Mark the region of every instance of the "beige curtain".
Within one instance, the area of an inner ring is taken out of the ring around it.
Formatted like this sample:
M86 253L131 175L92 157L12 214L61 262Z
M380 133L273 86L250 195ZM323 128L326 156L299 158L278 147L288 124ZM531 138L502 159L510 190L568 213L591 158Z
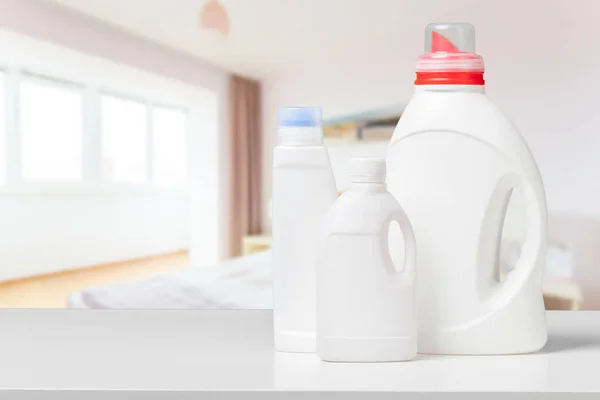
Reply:
M261 233L261 180L262 146L261 95L261 87L259 82L233 75L230 79L230 94L231 160L231 191L232 195L230 215L230 252L232 256L239 256L242 251L242 239L244 235Z

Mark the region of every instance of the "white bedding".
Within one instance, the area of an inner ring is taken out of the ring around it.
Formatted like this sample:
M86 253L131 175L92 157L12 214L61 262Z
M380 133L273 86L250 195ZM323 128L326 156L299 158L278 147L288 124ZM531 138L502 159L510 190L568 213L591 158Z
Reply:
M68 308L109 309L272 309L272 280L271 251L265 251L260 253L227 261L211 267L193 268L179 272L156 276L148 279L130 282L88 288L70 295L67 301Z
M161 275L143 280L88 288L70 295L67 301L68 308L109 309L271 309L273 304L272 295L272 259L271 250L227 261L211 267L193 268L179 272ZM548 247L547 262L547 278L554 277L551 268L570 271L572 267L570 258L556 255L552 244ZM520 253L519 244L515 247L504 243L502 247L501 268L504 274L511 270Z

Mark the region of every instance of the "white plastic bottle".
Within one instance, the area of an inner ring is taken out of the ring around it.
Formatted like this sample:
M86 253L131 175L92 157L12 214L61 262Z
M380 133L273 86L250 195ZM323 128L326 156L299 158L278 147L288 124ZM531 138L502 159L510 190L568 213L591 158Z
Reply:
M327 149L322 143L321 108L280 108L279 113L278 145L274 148L273 163L272 227L273 240L272 244L274 276L274 338L276 350L288 352L316 352L316 272L318 237L327 213L338 196Z
M350 187L335 203L328 215L320 251L321 255L317 273L317 353L323 360L353 362L405 361L415 357L417 350L415 303L415 242L412 228L401 206L391 194L387 192L385 182L385 161L380 159L360 158L351 160ZM404 236L404 264L394 265L388 246L388 237L392 223L397 223Z
M415 92L397 126L388 149L388 188L403 206L414 228L418 246L419 352L445 354L504 354L533 352L543 347L547 339L542 284L546 248L547 212L544 188L537 165L524 139L512 124L485 96L483 74L484 68L483 59L475 53L474 28L468 24L431 24L426 29L426 53L418 59ZM498 257L504 219L512 190L523 193L526 205L527 225L526 239L515 267L503 281L499 277Z

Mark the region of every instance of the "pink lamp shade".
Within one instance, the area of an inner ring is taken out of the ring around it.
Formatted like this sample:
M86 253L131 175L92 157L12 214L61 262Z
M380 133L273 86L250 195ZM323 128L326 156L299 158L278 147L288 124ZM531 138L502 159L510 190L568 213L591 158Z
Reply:
M200 24L203 29L216 31L225 36L227 36L229 32L229 17L223 5L217 0L210 0L205 3L202 8L200 14Z

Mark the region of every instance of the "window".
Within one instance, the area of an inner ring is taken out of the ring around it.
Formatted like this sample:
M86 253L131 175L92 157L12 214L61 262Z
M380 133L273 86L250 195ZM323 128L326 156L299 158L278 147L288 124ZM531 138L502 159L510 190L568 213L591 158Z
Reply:
M8 155L7 150L6 129L5 106L5 74L0 71L0 186L5 185L7 180L7 171L8 161L7 159Z
M147 124L146 115L146 107L143 103L110 95L101 95L101 127L103 146L103 174L105 178L114 182L142 183L146 181Z
M9 74L0 69L0 187L4 190L18 189L21 180L27 190L63 190L62 183L67 182L81 186L68 187L69 191L80 187L86 190L98 188L100 183L117 183L146 184L168 189L179 189L187 183L187 151L189 115L186 109L173 106L154 105L151 99L141 96L139 100L118 95L100 92L95 87L15 69L13 74Z
M165 187L181 184L186 180L186 153L187 113L182 110L160 107L154 107L152 113L153 139L153 159L154 163L153 167L154 181L157 185Z
M21 156L22 176L24 180L74 180L81 179L83 114L83 98L81 90L73 86L39 78L26 78L21 81L19 95Z

